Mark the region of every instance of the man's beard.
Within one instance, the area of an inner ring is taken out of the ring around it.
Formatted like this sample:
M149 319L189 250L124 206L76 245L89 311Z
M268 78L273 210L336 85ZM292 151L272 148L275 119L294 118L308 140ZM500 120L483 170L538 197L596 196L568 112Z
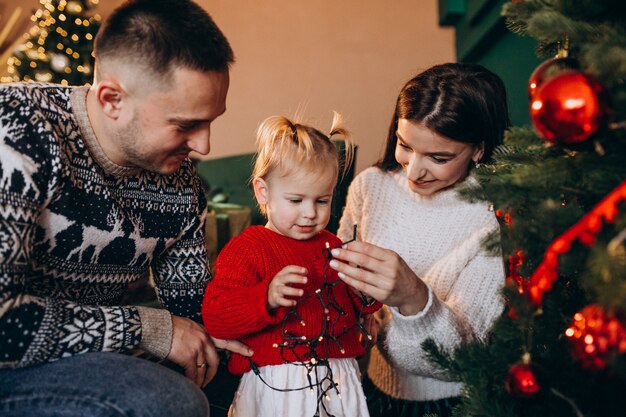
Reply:
M116 141L119 145L127 161L134 167L153 172L160 173L160 166L149 153L148 149L141 148L141 144L145 144L144 136L138 121L136 117L133 117L129 124L122 130L116 132Z

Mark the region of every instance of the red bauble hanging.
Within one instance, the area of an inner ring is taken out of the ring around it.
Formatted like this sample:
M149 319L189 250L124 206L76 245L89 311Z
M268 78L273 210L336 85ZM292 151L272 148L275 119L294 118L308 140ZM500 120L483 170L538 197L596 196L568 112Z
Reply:
M570 351L574 359L581 363L581 367L594 371L600 371L605 369L607 364L620 355L626 353L626 322L620 319L615 315L604 310L603 306L595 305L589 305L574 315L573 322L564 334L569 338L571 347Z
M605 92L602 86L590 76L579 72L568 71L555 76L543 83L536 92L531 103L531 119L536 130L548 141L559 144L571 144L581 142L587 139L603 126L607 119L608 109L605 98Z
M523 360L515 364L510 368L505 381L505 388L513 397L527 399L534 398L545 390L545 379L542 372L533 364L529 360Z
M545 61L542 63L534 70L529 79L528 86L528 94L530 99L532 100L535 94L542 84L551 78L567 70L578 69L579 65L578 61L569 57L556 57Z

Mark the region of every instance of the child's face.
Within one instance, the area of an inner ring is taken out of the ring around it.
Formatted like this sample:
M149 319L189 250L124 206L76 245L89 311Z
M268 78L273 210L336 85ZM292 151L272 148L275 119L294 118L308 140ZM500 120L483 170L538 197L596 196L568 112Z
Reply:
M272 172L266 180L258 179L254 181L255 194L260 204L265 204L268 221L266 227L282 235L299 240L306 240L311 238L326 227L330 217L332 195L337 179L337 171L331 167L325 170L298 169L286 176L281 172Z
M461 181L467 176L470 161L479 161L483 153L482 146L476 146L472 144L456 141L440 135L421 124L405 119L398 119L397 142L395 153L396 160L403 168L407 175L409 188L414 192L423 196L430 196Z

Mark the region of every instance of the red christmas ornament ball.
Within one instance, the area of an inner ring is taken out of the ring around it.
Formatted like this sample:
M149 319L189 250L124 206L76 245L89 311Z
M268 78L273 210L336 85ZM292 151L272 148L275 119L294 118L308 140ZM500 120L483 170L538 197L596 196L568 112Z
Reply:
M585 307L574 315L573 322L565 332L570 342L570 351L574 359L580 363L583 368L593 371L602 371L615 358L626 353L626 321L622 320L616 315L605 311L602 306L593 304Z
M545 61L542 63L534 70L529 79L528 86L528 94L531 101L539 88L545 81L567 70L578 69L579 67L578 61L569 57L556 57Z
M608 108L604 98L605 94L603 87L591 77L579 72L568 71L555 76L543 83L535 94L531 103L531 119L536 130L549 142L560 144L571 144L581 142L587 139L592 135L604 124L608 112Z
M509 370L505 383L506 390L514 397L527 399L534 398L543 391L544 385L543 376L533 364L522 361L513 365Z

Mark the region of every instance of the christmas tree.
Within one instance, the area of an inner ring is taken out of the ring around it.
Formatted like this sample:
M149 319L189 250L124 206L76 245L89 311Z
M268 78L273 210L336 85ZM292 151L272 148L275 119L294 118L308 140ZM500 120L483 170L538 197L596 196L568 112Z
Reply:
M515 0L504 5L502 12L511 31L537 39L537 53L548 59L532 73L528 84L532 126L514 127L507 133L504 144L496 150L495 162L477 169L484 196L490 201L501 224L501 242L494 239L484 243L502 251L508 274L504 293L505 311L495 324L489 339L463 345L454 352L443 352L431 343L429 347L433 359L464 384L463 403L454 413L459 416L626 416L626 177L626 17L621 0ZM472 198L472 190L466 190L467 197Z
M17 47L13 56L8 59L7 76L2 78L2 82L25 81L34 81L56 83L67 85L81 85L88 84L93 79L93 41L100 24L100 16L92 13L99 0L40 0L42 7L35 12L31 18L34 23L32 27L24 36L24 42Z

